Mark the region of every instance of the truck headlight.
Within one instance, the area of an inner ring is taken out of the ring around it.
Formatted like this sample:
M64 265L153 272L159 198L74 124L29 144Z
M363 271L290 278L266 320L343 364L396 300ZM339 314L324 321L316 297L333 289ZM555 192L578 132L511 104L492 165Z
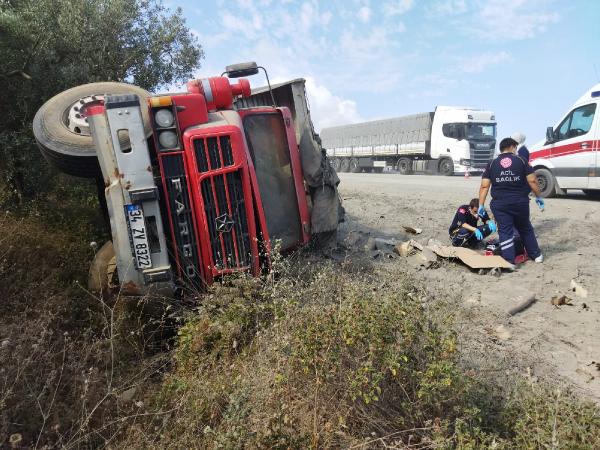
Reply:
M171 110L167 109L159 109L155 114L154 118L157 125L164 128L173 126L174 121L174 116Z
M468 159L462 159L461 157L460 161L460 165L466 166L470 166L471 165L471 161Z
M158 138L159 143L163 149L164 148L168 149L177 147L178 143L178 139L177 134L173 131L167 130L159 133Z

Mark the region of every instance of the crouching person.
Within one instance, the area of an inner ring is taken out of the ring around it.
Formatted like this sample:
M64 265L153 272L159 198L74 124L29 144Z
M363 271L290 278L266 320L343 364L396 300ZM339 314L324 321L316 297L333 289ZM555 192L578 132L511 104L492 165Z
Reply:
M463 205L458 208L451 225L449 229L450 238L453 246L462 247L476 247L479 242L497 230L495 222L489 218L487 212L483 211L483 214L478 214L479 204L479 200L475 198L470 201L469 205Z

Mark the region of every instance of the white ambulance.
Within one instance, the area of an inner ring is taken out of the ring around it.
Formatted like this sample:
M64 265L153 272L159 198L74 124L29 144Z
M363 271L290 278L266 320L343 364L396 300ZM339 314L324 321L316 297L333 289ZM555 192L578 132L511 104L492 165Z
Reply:
M592 198L600 198L600 106L600 84L597 84L576 101L573 106L554 127L547 127L546 140L538 143L530 149L530 163L535 168L542 197L550 197L556 194L563 194L570 189L579 189Z

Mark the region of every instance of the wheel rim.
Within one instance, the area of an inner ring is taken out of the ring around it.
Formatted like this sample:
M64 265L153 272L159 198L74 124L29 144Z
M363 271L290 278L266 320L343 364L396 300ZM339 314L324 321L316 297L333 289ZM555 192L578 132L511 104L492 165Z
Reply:
M548 185L546 177L543 175L538 175L537 178L538 186L541 192L545 192L547 188Z
M444 160L446 161L443 161L441 166L442 170L442 173L449 173L452 168L450 165L450 163L448 160Z
M80 99L72 104L69 109L65 113L63 119L63 123L68 130L74 134L78 135L89 136L91 135L87 116L88 116L88 112L91 107L104 105L104 95L91 95Z

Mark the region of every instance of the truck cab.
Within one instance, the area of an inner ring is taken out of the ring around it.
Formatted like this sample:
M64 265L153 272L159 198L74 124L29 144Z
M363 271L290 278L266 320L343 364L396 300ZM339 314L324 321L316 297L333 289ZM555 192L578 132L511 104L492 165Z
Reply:
M257 276L268 267L272 251L289 251L309 242L314 236L335 233L342 209L337 194L337 178L330 173L327 158L314 138L302 80L295 80L296 95L278 107L276 102L287 90L273 92L269 87L266 100L262 93L253 94L248 80L240 77L258 73L256 62L228 66L224 76L193 80L187 83L187 92L152 96L135 87L117 83L84 85L64 92L49 100L39 111L34 122L34 133L44 155L76 176L78 167L85 167L85 174L96 174L106 206L112 237L109 250L97 252L108 265L116 266L117 282L111 285L126 295L142 295L155 292L169 295L184 290L198 292L224 275L243 271ZM92 288L103 289L109 282L103 279L105 267L95 261L90 272L90 279L99 272L98 280ZM45 124L66 119L60 135L47 135ZM70 135L69 116L60 109L76 111L81 127ZM78 151L74 145L88 144L86 151ZM81 132L84 124L89 127L88 135ZM240 78L235 84L230 78Z
M443 173L463 173L467 171L482 171L493 157L496 144L496 124L494 112L490 111L461 107L438 106L435 111L432 127L431 140L431 158L441 160L440 166L446 163L449 166L439 169Z
M569 189L581 189L589 196L600 197L600 163L598 154L600 150L600 118L598 112L598 103L600 103L600 84L597 84L582 95L554 126L546 128L546 139L534 145L530 150L530 164L535 168L542 196L551 197L558 193L564 193Z

